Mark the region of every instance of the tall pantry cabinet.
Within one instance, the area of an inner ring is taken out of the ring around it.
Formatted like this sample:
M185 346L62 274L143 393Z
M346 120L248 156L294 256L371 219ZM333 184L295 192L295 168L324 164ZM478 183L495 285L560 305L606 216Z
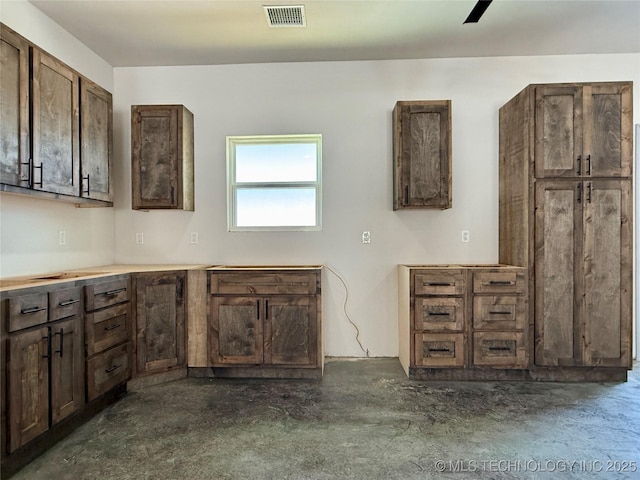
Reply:
M530 85L500 109L500 144L499 261L504 263L529 267L530 300L529 325L535 339L534 362L536 367L608 367L631 368L632 284L632 82ZM566 368L568 374L579 369Z

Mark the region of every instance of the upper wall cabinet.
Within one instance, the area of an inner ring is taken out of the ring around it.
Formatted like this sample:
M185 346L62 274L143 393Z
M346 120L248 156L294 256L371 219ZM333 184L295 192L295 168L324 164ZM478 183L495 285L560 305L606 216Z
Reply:
M41 198L62 200L78 204L101 206L111 206L112 99L110 94L0 23L1 50L0 101L2 124L0 136L0 191L37 196Z
M194 155L193 114L182 105L133 105L131 109L132 135L131 143L132 151L132 209L173 209L194 210L194 172L193 165Z
M451 100L440 101L398 101L393 111L394 149L394 210L405 208L433 208L446 209L452 207L451 186Z

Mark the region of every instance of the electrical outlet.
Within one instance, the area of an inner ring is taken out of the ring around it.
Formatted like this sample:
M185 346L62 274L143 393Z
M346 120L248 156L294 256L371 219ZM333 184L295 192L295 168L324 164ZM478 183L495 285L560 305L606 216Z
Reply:
M142 232L138 232L140 233L136 233L136 238L135 236L136 244L141 245L144 243L144 237Z
M462 241L463 243L467 243L470 242L470 232L467 230L462 230L461 235L462 233Z
M57 233L59 233L59 245L66 245L66 231L62 230L61 230Z
M191 232L190 237L190 243L193 244L198 244L199 242L199 237L198 232Z
M370 244L371 242L371 235L370 231L363 231L362 236L362 243L365 244Z

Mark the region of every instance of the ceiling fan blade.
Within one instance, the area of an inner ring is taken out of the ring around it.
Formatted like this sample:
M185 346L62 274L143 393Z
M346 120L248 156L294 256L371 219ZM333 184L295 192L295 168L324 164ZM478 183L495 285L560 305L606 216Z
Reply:
M474 7L467 18L463 23L477 23L485 12L493 0L479 0Z

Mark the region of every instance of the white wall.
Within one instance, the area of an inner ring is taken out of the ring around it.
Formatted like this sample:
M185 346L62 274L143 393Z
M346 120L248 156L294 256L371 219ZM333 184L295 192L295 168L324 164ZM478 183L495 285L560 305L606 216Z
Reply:
M71 204L40 200L1 193L0 201L0 276L8 276L48 272L64 269L113 263L115 257L114 224L115 217L113 208L76 208ZM40 47L113 93L113 68L106 62L28 2L24 1L3 1L0 5L0 21ZM60 247L58 239L58 230L66 230L67 244ZM123 162L127 158L115 160Z
M114 69L114 93L116 180L116 259L119 263L184 262L219 264L327 264L342 274L350 287L348 311L360 328L362 342L372 356L397 356L397 263L489 263L498 261L498 108L528 84L540 82L634 80L635 112L639 112L640 54L540 57L514 57L324 63L268 64L215 66L122 68ZM323 134L323 230L319 232L266 233L226 231L225 135L319 133ZM130 108L131 104L182 103L195 114L195 212L154 211L142 212L130 210ZM392 211L392 145L391 112L397 100L452 99L453 132L453 209L442 211ZM325 355L362 356L342 309L344 294L340 283L327 271L323 279ZM363 246L360 239L362 230L371 230L372 244ZM471 230L471 243L461 243L462 229ZM199 232L199 245L189 244L189 232ZM135 232L144 232L145 245L135 245Z

